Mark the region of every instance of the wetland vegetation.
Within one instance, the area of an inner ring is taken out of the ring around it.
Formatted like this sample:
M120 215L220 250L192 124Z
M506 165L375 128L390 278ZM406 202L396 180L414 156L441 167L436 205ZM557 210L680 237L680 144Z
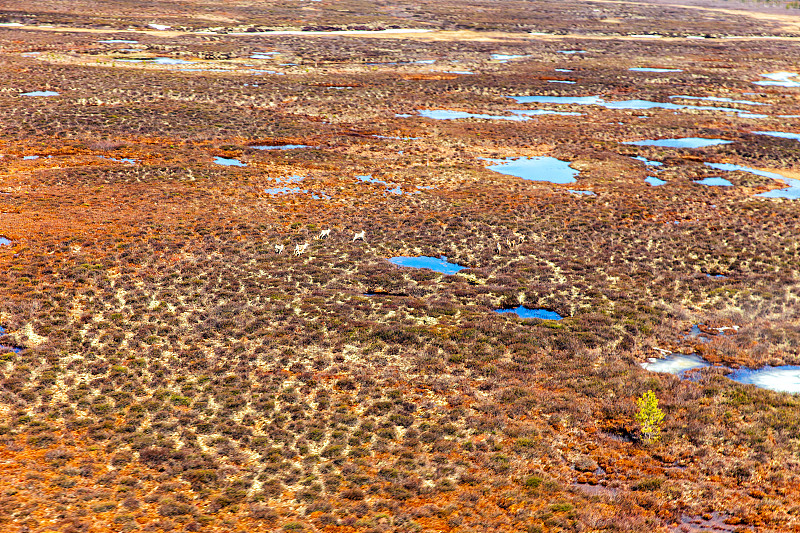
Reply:
M148 3L124 0L57 2L5 1L0 9L0 521L0 531L36 533L316 531L320 532L795 531L800 527L800 327L800 243L797 238L800 116L796 58L800 49L800 22L796 8L753 2L603 3L583 1L357 2L353 0Z

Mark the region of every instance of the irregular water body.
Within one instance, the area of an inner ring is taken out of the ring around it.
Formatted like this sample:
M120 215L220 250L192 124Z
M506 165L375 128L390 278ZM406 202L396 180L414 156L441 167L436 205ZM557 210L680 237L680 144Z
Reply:
M754 131L751 133L758 135L764 135L777 137L781 138L792 139L800 141L800 133L795 133L775 131Z
M660 186L666 184L667 182L658 178L650 176L650 177L645 178L645 182L652 186Z
M243 163L237 159L218 157L214 157L214 163L219 165L226 166L246 167L248 165L245 163Z
M679 374L692 369L711 366L709 362L694 354L688 355L675 353L663 358L649 358L648 362L640 363L643 368L649 371L662 373Z
M0 246L10 246L11 244L11 240L5 237L0 237ZM1 331L0 331L1 334L3 332Z
M544 181L559 184L567 184L576 182L575 176L580 172L570 167L569 162L546 156L538 157L523 157L515 159L511 158L499 159L485 159L492 162L487 168L499 173L533 181Z
M785 365L776 367L766 366L759 369L739 368L727 375L728 379L744 384L751 384L760 388L781 392L800 393L800 366ZM709 362L695 354L685 355L674 353L664 358L649 358L648 362L639 364L648 371L676 374L682 376L688 370L713 366Z
M58 96L60 93L53 91L30 91L32 92L21 93L21 96L39 97L43 97Z
M516 314L521 318L525 319L530 318L535 318L545 320L553 320L557 321L563 319L563 316L556 312L541 308L528 308L521 305L516 308L506 309L498 309L494 311L501 314L510 313Z
M583 190L576 190L568 189L568 192L580 195L591 196L597 196L595 192L591 191Z
M644 162L646 166L651 166L658 167L663 166L663 163L661 162L650 160L642 156L634 156L633 159Z
M519 59L524 58L529 56L525 55L502 54L491 54L491 59L496 60L501 62L505 62L509 60Z
M304 145L289 144L285 145L279 145L269 146L265 145L251 146L249 147L260 150L288 150L306 148L312 148L308 145Z
M154 57L152 58L146 58L124 59L115 59L116 61L123 62L128 62L151 63L161 65L177 65L192 64L197 62L168 57Z
M580 97L562 96L505 96L519 103L569 104L578 105L597 105L608 109L629 110L643 110L654 109L718 111L736 113L741 117L754 118L765 118L767 115L757 115L744 110L724 107L683 104L677 104L669 102L658 102L640 99L616 101L607 101L598 95Z
M761 176L776 180L786 184L786 188L777 189L754 195L759 197L772 198L800 199L800 180L788 177L775 173L756 169L749 167L734 164L714 163L704 163L705 165L717 170L730 171L742 171Z
M444 258L438 258L427 256L412 257L406 256L391 257L389 261L397 266L415 268L423 268L428 269L445 274L454 274L466 268L457 264L451 263Z
M546 80L550 83L572 84L576 84L578 82L567 80Z
M701 180L694 181L693 183L709 186L734 186L731 182L723 178L719 177L708 177Z
M754 84L762 86L777 86L795 88L800 87L800 80L797 72L776 72L772 73L763 74L760 76L768 79L765 80L753 82Z
M400 186L396 184L391 184L387 182L374 178L370 175L357 175L355 178L362 182L369 183L378 184L386 186L387 188L385 192L392 194L402 195L403 192Z
M675 148L701 148L732 143L734 141L729 141L721 139L709 138L699 138L691 137L689 138L661 139L623 142L622 144L626 144L640 146L651 146Z
M759 369L752 369L742 368L735 370L732 374L728 375L729 378L740 383L751 384L761 388L781 392L800 393L800 366L785 366L775 367L767 366Z

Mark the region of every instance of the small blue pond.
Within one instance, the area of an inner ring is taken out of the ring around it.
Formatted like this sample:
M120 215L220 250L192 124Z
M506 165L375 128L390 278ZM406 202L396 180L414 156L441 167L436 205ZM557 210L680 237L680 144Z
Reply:
M533 309L522 306L510 309L499 309L494 311L501 314L510 313L516 314L521 318L525 319L530 318L535 318L545 320L563 320L562 316L556 312L541 308Z
M752 134L771 136L788 139L792 139L800 141L800 133L795 133L775 131L753 131Z
M58 96L60 93L53 91L30 91L32 92L21 93L21 96L40 97Z
M723 178L719 177L708 177L701 180L694 181L694 183L709 186L732 186L733 184L729 181Z
M584 190L575 190L569 189L568 192L580 195L591 196L596 196L596 193L592 191Z
M214 163L219 165L228 166L244 167L248 166L237 159L218 157L214 157Z
M572 84L576 84L576 82L575 81L565 80L546 80L550 83Z
M486 159L493 163L486 168L502 174L509 175L532 181L545 181L558 184L567 184L576 182L575 176L580 172L570 167L569 162L546 156L526 158L528 157L499 159Z
M553 69L557 72L573 72L573 70L572 69L558 68Z
M645 182L652 186L660 186L666 184L667 182L658 178L650 176L645 178Z
M307 145L287 144L288 145L280 145L266 146L268 145L251 146L251 148L262 150L288 150L304 148L311 148Z
M12 241L5 237L0 237L0 246L10 246ZM1 331L0 331L1 334L3 332Z
M732 143L732 141L712 138L696 138L693 137L689 138L662 139L625 142L623 144L642 146L651 146L675 148L701 148Z
M419 268L423 268L428 269L445 274L454 274L466 268L457 264L451 263L444 258L438 258L426 256L413 257L405 256L391 257L389 261L394 264L402 267Z

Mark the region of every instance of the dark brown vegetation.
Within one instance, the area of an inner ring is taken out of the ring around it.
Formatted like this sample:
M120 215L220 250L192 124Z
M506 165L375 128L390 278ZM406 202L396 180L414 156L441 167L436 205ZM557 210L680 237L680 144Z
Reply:
M571 12L589 38L534 38L526 30L556 31L554 14L515 22L489 8L471 19L436 3L387 7L388 19L353 3L353 13L332 15L324 1L313 24L338 28L355 24L508 32L481 42L473 34L333 37L117 33L109 30L163 23L194 30L210 26L164 5L144 14L125 5L92 19L47 4L34 14L11 2L4 17L96 29L93 33L0 28L0 233L13 241L0 255L0 426L0 530L33 532L176 531L651 531L682 530L795 531L800 525L799 403L796 397L735 384L714 367L698 371L693 382L644 371L638 363L664 349L693 353L727 365L800 364L798 201L759 199L753 194L780 186L773 180L744 173L727 173L735 188L706 188L691 181L712 174L704 160L792 172L798 168L798 141L750 134L754 130L798 131L796 119L754 119L716 111L624 110L562 106L584 116L542 115L523 122L480 120L439 121L397 115L427 108L498 114L521 107L505 95L544 94L666 101L675 94L756 99L771 116L800 114L797 90L754 86L761 73L790 69L795 40L607 40L598 34L622 8L579 3ZM664 8L642 4L628 13L656 14L668 33L778 34L778 21L712 12L721 21L686 20ZM582 172L573 186L527 181L487 171L481 158L542 155L569 160ZM652 388L666 414L662 442L644 446L633 422L635 399ZM252 12L236 6L227 26L304 27L291 10L253 6ZM384 258L400 255L442 255L469 268L454 276L391 266ZM689 136L726 138L734 143L701 151L635 147L620 141ZM217 71L178 72L178 67L113 61L125 56L185 58ZM522 320L491 311L523 304L558 311L563 321ZM649 187L637 155L664 162L664 187ZM630 72L631 65L681 67L669 75ZM99 44L97 40L139 39L142 52L114 51L130 44ZM305 255L276 254L273 246L311 243ZM267 194L298 175L300 194ZM308 144L306 149L262 151L252 145ZM492 52L529 56L503 64L488 58ZM247 167L219 167L213 157L237 158ZM710 342L684 335L700 322ZM33 90L57 90L57 97L19 96ZM405 192L355 179L367 174ZM270 50L282 53L274 60L248 58ZM657 31L651 26L623 23L632 32ZM735 325L736 334L716 334L712 328ZM574 86L548 83L561 77L580 81ZM569 193L569 188L595 191L595 198ZM251 73L249 64L285 75ZM328 227L330 239L312 240ZM363 229L367 241L350 242Z

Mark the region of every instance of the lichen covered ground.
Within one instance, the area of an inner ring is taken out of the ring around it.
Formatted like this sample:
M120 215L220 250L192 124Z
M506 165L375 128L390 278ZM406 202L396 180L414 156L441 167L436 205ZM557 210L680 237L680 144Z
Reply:
M797 71L800 22L795 10L750 4L694 5L516 2L501 10L494 4L323 2L236 2L218 10L199 3L106 3L8 2L0 12L0 229L0 321L0 531L18 532L207 531L459 531L797 531L800 526L800 404L795 396L731 382L725 367L800 364L798 200L757 197L784 184L753 173L720 171L703 163L733 163L800 180L800 141L753 132L800 132L800 87L753 84L769 73ZM542 156L568 161L579 174L571 185L527 180L487 170L488 159ZM648 372L638 364L665 352L697 353L714 364L685 378ZM661 442L644 443L634 421L636 398L653 389L666 415ZM637 100L705 107L676 109L516 102L508 96L602 96L604 102ZM393 266L387 257L442 256L466 268L453 275ZM699 149L635 146L625 142L692 136L731 142ZM558 312L561 321L516 318L493 310L523 305ZM419 116L419 110L447 110L499 117L437 120ZM695 181L724 176L732 187L704 186ZM630 71L631 67L668 68L671 72ZM649 175L668 182L655 188L644 181Z

